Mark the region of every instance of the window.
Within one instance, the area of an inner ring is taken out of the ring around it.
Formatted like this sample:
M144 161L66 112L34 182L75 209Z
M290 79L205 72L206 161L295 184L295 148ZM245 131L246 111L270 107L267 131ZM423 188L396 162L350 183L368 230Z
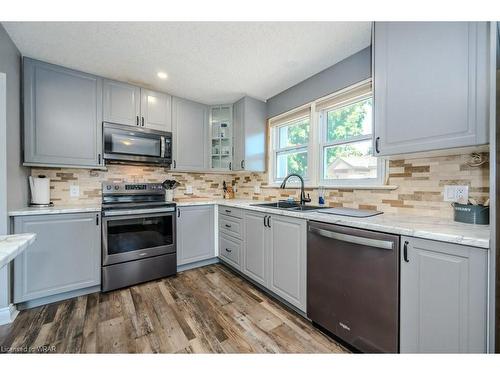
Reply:
M271 151L269 161L270 183L279 183L289 173L299 173L311 186L324 185L336 186L379 185L383 184L384 164L382 160L372 156L373 134L371 81L365 81L318 100L301 110L271 120Z
M272 169L274 182L278 182L291 173L295 173L301 175L304 179L308 179L308 161L310 129L310 120L309 109L305 112L302 111L272 122L272 137L273 151L270 159L272 159Z

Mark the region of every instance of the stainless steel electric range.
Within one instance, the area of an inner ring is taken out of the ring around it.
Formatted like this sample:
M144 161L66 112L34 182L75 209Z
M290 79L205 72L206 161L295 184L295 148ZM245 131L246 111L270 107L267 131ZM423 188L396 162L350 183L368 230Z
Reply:
M102 188L102 291L108 291L176 274L176 203L165 202L165 192L161 183L112 183L104 182Z

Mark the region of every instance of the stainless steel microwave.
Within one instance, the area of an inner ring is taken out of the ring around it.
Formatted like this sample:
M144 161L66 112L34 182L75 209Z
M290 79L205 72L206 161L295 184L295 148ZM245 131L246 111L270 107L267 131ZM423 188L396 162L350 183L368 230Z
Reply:
M107 163L136 164L145 164L167 166L171 164L172 158L172 133L130 126L120 125L103 122L103 138L104 158Z

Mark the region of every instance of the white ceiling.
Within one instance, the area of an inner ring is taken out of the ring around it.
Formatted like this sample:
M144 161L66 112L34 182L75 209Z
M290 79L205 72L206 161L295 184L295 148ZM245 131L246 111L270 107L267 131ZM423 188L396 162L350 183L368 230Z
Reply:
M370 44L370 22L362 22L189 22L4 22L3 25L23 55L103 76L152 88L208 104L234 102L245 94L265 100L364 48ZM164 71L169 75L165 81L157 78L157 71Z

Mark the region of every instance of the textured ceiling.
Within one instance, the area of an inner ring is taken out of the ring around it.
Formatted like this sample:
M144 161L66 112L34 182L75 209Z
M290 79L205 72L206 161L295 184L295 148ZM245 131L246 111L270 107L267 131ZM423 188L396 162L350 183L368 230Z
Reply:
M23 55L110 78L135 83L208 104L233 102L245 94L265 100L362 49L370 44L370 22L261 22L244 23L210 22L138 22L4 22L3 25ZM157 78L157 71L164 71L169 75L165 81Z

